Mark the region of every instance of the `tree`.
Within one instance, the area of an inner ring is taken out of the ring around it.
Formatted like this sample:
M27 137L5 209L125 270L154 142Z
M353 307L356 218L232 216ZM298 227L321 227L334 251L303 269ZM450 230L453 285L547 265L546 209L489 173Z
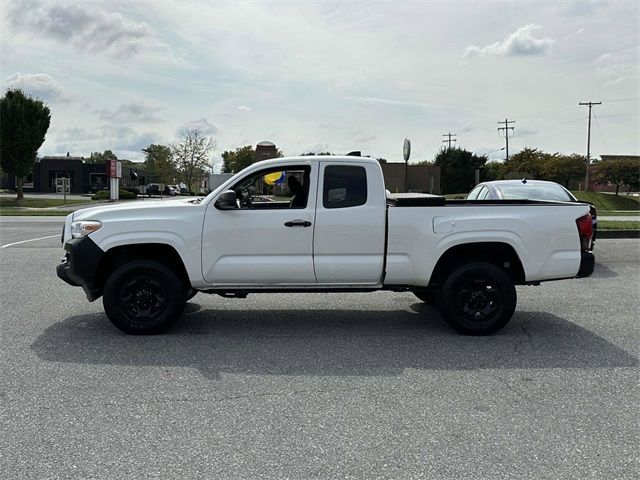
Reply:
M629 158L603 161L598 164L596 176L597 183L605 183L613 184L616 189L615 194L618 195L620 187L627 185L630 189L638 189L640 185L640 159Z
M106 163L107 160L118 160L117 156L110 150L106 150L102 153L98 152L91 152L90 156L87 160L88 163L92 163L97 164L102 163Z
M496 161L488 161L481 170L481 181L489 181L498 180L503 178L503 163Z
M222 153L223 164L222 169L222 173L237 173L255 162L255 151L252 146L249 145L237 148L233 151L226 151Z
M171 147L163 145L151 144L147 147L142 149L145 154L145 159L144 164L145 168L145 172L150 181L157 181L161 183L174 183L178 173L172 155Z
M19 89L9 89L0 100L0 165L4 173L15 175L16 181L17 199L23 199L23 178L32 171L36 160L37 151L44 142L46 133L50 125L51 115L49 107L41 101L26 95Z
M502 172L505 178L509 179L520 178L539 179L543 178L543 174L544 164L550 155L534 148L526 147L511 157L503 163Z
M586 157L578 154L565 155L557 153L545 157L542 163L542 178L559 183L569 189L571 180L583 178L585 174L586 164Z
M482 167L487 161L487 156L478 156L462 148L454 147L441 149L434 159L434 165L441 167L441 186L443 194L469 192L475 185L475 170Z
M311 152L303 153L299 156L328 156L335 155L331 152L327 152L329 151L325 152L321 152L315 153L317 152Z
M215 147L215 142L212 137L205 137L199 129L185 129L180 133L181 137L181 141L176 144L171 144L171 148L172 158L178 172L190 191L194 191L195 184L206 174L210 166L211 154Z

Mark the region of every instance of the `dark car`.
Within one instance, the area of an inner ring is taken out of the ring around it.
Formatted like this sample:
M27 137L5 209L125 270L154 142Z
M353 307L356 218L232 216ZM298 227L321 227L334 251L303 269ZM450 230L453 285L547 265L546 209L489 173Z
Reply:
M506 200L521 199L555 201L580 202L572 193L563 186L557 183L548 181L523 179L521 180L502 180L480 183L467 195L466 199L473 200L498 200L502 199ZM593 225L592 243L596 241L597 221L597 213L594 205L589 204Z
M161 187L161 185L156 183L151 183L147 185L145 189L145 193L150 196L161 196L162 192Z

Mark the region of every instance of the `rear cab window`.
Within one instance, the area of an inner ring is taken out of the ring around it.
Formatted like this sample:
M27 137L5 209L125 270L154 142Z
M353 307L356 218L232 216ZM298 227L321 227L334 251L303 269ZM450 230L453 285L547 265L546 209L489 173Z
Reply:
M354 207L366 204L367 200L367 180L365 168L361 166L345 165L330 165L325 167L324 173L323 196L323 207L329 209Z

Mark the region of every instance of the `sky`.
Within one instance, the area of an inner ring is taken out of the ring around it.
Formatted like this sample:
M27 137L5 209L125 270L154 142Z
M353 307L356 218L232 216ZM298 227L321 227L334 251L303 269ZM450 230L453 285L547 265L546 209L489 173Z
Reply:
M219 167L221 152L269 139L287 155L326 151L340 154L359 149L365 155L401 162L404 137L412 142L411 162L432 160L443 144L443 133L455 133L458 146L497 160L504 159L504 137L497 129L502 119L516 120L509 148L511 154L527 146L553 152L586 154L588 108L578 102L603 102L592 110L591 154L640 154L640 1L560 1L336 2L306 1L282 2L137 0L85 1L0 0L0 79L5 89L15 87L44 100L52 110L51 125L39 155L88 155L93 151L113 150L120 158L143 160L142 148L152 143L175 143L182 128L197 128L216 140L215 162Z

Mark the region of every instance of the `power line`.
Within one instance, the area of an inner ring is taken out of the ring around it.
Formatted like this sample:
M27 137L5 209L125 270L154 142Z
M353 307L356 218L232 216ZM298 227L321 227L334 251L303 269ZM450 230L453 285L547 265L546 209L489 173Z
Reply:
M587 147L586 171L585 172L585 191L589 191L589 176L590 154L590 141L591 119L592 107L595 105L601 105L603 102L594 102L588 101L590 102L579 102L579 105L588 106L589 110L588 121Z
M500 121L498 122L499 126L500 124L504 124L504 127L498 127L498 132L499 132L504 129L506 144L506 156L505 161L509 161L509 130L510 130L514 131L515 127L513 126L509 126L509 124L514 124L516 120L513 120L509 121L506 117L504 121L505 122Z
M597 128L599 134L602 142L604 146L605 150L605 152L609 153L605 140L600 127L599 122L595 113L595 111L593 111L593 114L594 118Z
M442 140L442 143L448 143L448 149L451 149L451 146L452 142L456 142L457 140L456 138L452 138L457 136L457 134L453 134L450 132L447 134L441 135L444 137L448 137L448 139L446 140Z

